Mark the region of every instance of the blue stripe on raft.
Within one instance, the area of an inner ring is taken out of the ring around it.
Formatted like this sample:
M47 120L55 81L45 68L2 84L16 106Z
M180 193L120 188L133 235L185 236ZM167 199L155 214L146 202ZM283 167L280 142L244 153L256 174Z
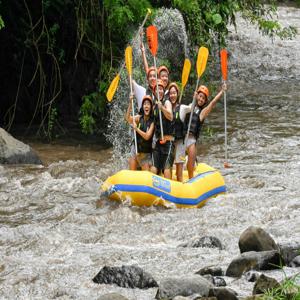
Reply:
M199 179L199 178L203 178L211 174L216 172L215 170L211 170L203 173L201 173L190 179L186 182L184 183L192 183Z
M191 198L182 198L173 196L164 192L148 186L136 185L115 184L117 185L114 185L114 189L117 193L117 191L126 192L136 192L147 193L161 198L170 202L172 202L176 204L193 205L197 205L201 202L204 201L213 196L220 193L226 192L226 186L224 185L213 189L203 194L198 197L193 199Z

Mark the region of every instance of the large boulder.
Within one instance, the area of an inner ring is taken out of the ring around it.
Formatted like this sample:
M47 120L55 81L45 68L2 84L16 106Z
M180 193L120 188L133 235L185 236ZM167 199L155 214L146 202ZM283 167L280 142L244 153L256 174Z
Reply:
M282 265L282 258L278 251L272 250L274 251L253 252L255 251L247 252L243 253L232 261L228 267L226 271L226 276L235 277L240 277L244 273L250 270L266 270L279 269Z
M241 235L239 239L239 245L240 251L241 253L245 252L254 251L260 251L279 250L277 245L270 235L261 228L259 227L250 226L250 227L245 230Z
M167 278L161 281L155 299L163 299L165 300L172 299L177 296L190 296L196 294L202 297L207 297L211 288L213 288L212 284L200 275L191 275L191 276L171 278Z
M27 145L16 139L9 134L4 129L0 128L0 164L42 164L40 159L30 146Z
M298 242L290 242L288 243L282 244L278 244L280 251L281 254L284 260L286 265L289 265L294 258L299 255L300 251L300 243Z
M128 266L114 267L106 266L102 268L99 272L93 279L94 283L105 284L115 284L121 287L130 288L136 288L145 289L155 287L159 286L158 285L154 278L149 274L139 267L132 265L133 266Z

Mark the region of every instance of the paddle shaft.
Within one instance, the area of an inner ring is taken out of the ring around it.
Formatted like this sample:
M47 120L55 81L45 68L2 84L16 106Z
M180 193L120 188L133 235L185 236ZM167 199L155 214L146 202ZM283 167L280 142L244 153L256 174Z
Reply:
M185 139L185 150L187 147L187 142L189 134L192 118L192 117L196 103L196 99L195 95L197 91L199 83L200 77L200 75L197 80L196 87L194 95L192 104L191 111L189 119L188 127Z
M227 162L228 155L227 154L227 101L226 97L227 99L226 91L224 91L224 123L225 139L225 162ZM224 83L226 84L226 82L224 79Z
M133 130L134 134L135 149L136 155L138 152L137 145L137 141L136 130ZM135 122L135 117L134 104L133 97L131 101L132 109L132 114L133 122ZM132 77L131 75L129 76L130 82L130 87L131 95L133 94L132 83Z
M184 88L182 88L179 99L179 103L181 103L182 99L183 93Z
M150 12L148 11L141 25L138 30L137 34L134 37L132 41L133 41L132 43L133 45L135 41L138 37L146 22L150 14ZM118 74L120 75L122 71L125 66L125 62L124 61L120 68Z
M156 63L156 58L157 57L153 56L154 60L154 67L156 71L155 70L156 82L156 87L157 97L157 101L159 101L159 97L158 82L157 72ZM161 109L159 109L159 118L160 124L161 134L161 138L162 142L164 140L164 136L162 122L162 118Z

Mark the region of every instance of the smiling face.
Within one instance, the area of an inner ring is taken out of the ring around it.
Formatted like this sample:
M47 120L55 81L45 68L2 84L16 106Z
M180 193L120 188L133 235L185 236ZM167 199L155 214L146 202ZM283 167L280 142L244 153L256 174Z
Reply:
M151 113L152 108L152 104L151 104L150 100L146 99L148 100L144 100L143 105L143 107L144 115L149 116Z
M158 85L158 88L159 100L162 100L164 96L164 88L160 85ZM154 90L156 98L157 96L157 89L156 91L157 86L155 84Z
M148 77L148 82L149 86L153 87L155 83L156 78L155 73L156 73L155 70L153 70L149 72Z
M164 71L164 70L160 72L159 77L163 82L165 87L168 85L169 81L169 76L167 72L168 71Z
M175 105L177 101L178 97L178 94L176 89L173 85L169 90L169 97L172 104L173 105Z
M197 95L197 104L200 108L201 107L206 104L207 100L207 98L205 94L201 92L200 91Z

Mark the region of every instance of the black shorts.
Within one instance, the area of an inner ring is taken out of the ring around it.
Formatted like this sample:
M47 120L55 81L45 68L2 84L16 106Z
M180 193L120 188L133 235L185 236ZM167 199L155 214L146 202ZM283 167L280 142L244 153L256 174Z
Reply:
M154 167L155 167L159 170L169 169L172 168L174 162L175 152L175 145L173 141L168 141L164 144L160 144L159 139L156 143L155 147L152 154L153 163Z

